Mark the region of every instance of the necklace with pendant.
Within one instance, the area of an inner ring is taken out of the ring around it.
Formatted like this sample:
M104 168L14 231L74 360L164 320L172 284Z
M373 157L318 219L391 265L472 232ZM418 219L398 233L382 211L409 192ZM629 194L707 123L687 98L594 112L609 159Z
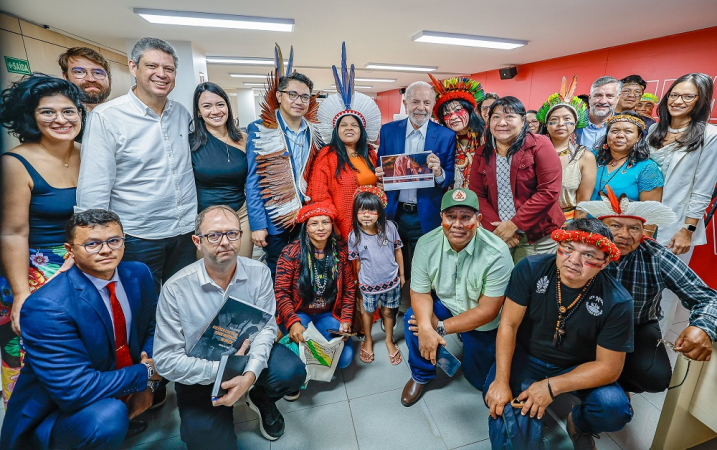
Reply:
M69 169L69 159L67 163L64 162L59 158L49 151L39 142L38 141L38 145L40 145L43 149L43 150L62 163L66 169Z
M560 346L566 334L565 327L566 322L576 310L584 298L586 293L592 285L595 279L595 277L589 280L587 284L583 288L581 292L570 305L566 306L562 305L562 298L560 274L559 268L557 270L557 284L556 291L558 311L558 317L553 342L553 346L556 347Z

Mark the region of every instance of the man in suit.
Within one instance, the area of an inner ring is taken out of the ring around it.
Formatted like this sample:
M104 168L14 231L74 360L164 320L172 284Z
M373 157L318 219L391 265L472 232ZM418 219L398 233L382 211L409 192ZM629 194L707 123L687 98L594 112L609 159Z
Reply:
M410 263L418 238L441 225L440 214L440 206L443 193L454 182L454 154L456 143L455 133L448 128L432 123L430 119L435 103L435 94L430 84L418 80L406 88L404 103L408 118L383 125L380 132L378 157L390 155L410 154L431 151L426 163L432 171L435 178L435 185L429 188L386 191L388 203L386 209L386 217L396 221L400 235L409 252L405 260L409 265L405 271L410 274ZM384 173L382 167L376 167L376 175L381 181Z
M147 266L137 262L120 262L124 253L124 233L117 214L103 210L92 209L73 215L66 227L66 249L75 262L75 266L58 276L27 298L21 313L22 336L26 351L25 363L6 413L0 438L0 448L13 449L42 448L119 448L126 436L144 431L147 423L131 420L149 407L159 379L152 360L156 297L152 275Z

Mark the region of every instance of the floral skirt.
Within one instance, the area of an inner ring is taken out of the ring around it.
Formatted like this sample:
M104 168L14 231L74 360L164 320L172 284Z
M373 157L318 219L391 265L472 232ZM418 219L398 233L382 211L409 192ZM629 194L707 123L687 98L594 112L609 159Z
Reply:
M0 347L2 390L3 399L6 405L11 395L23 364L24 353L20 337L13 332L11 325L11 315L13 296L6 278L0 277ZM66 253L64 246L58 246L44 249L30 249L29 256L30 261L28 281L31 293L45 284L48 279L54 275L63 264Z

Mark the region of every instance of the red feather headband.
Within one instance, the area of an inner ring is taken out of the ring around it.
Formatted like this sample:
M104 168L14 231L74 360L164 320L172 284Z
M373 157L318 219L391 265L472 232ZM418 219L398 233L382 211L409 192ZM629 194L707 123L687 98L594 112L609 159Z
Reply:
M615 261L619 260L621 254L619 249L615 245L615 244L603 235L576 230L568 230L559 229L552 232L551 237L554 241L560 243L568 241L573 242L580 242L595 246L607 254L611 260Z
M372 185L364 185L358 187L355 192L353 197L355 198L359 193L366 192L373 194L379 197L381 201L384 208L387 206L387 197L384 191L377 187Z
M312 203L302 207L297 216L297 223L303 223L310 218L316 216L327 216L334 220L337 215L337 211L333 204L327 201L323 202Z

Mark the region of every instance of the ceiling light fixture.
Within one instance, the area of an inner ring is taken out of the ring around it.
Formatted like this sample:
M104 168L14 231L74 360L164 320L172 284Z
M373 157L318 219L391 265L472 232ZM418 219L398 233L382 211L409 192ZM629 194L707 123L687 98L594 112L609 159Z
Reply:
M294 31L295 19L282 19L251 16L246 16L185 11L148 9L144 8L134 8L132 11L151 23L158 24L211 27L288 32Z
M247 74L229 73L230 78L231 77L238 78L260 78L264 79L268 76L265 74Z
M246 65L250 65L275 66L275 59L273 58L238 57L220 56L206 56L206 62L209 64L225 64ZM284 63L288 65L288 60L285 60Z
M247 82L242 83L246 86L250 86L265 87L266 85L266 83L259 83Z
M404 65L391 64L377 63L369 63L365 65L366 69L384 70L397 71L422 72L430 72L434 71L438 69L438 67L432 66L426 66Z
M413 36L412 40L416 42L422 42L462 46L479 47L508 50L517 48L526 45L528 41L479 36L463 34L436 32L424 30Z
M356 89L372 89L372 86L356 85L352 86ZM331 88L336 88L336 85L331 85Z
M392 83L397 81L396 79L382 78L355 78L355 81L364 82L379 82Z

